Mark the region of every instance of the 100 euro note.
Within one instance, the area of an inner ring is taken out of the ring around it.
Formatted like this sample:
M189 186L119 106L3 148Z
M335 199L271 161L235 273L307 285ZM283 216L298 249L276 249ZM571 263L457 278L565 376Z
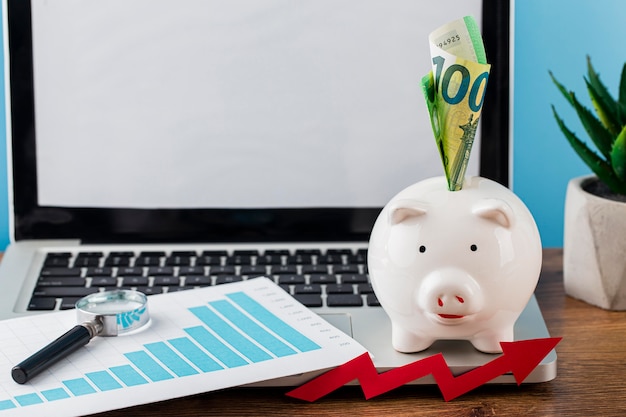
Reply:
M470 15L442 26L429 35L429 39L432 62L432 71L422 78L422 87L424 92L436 142L442 160L450 191L456 191L462 188L468 162L483 104L490 68L486 61L485 50L478 25Z

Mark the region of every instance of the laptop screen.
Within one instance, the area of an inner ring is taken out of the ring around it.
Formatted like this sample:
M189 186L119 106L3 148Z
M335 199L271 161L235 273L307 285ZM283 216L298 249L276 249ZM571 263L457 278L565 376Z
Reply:
M8 16L12 104L15 214L16 238L78 238L88 240L239 240L243 235L253 239L365 239L379 209L399 190L420 179L443 174L418 80L431 68L426 35L435 27L468 13L491 24L483 25L487 54L496 71L508 72L506 37L496 37L508 29L508 11L485 7L485 18L481 0L444 2L428 12L411 0L383 1L199 1L144 0L96 2L60 1L40 2L8 1ZM468 173L486 175L506 184L506 172L483 161L500 159L497 154L485 159L485 153L501 152L508 136L489 135L507 115L508 109L494 106L488 94L482 118L482 137L476 141ZM492 75L487 93L496 90L500 101L507 89Z

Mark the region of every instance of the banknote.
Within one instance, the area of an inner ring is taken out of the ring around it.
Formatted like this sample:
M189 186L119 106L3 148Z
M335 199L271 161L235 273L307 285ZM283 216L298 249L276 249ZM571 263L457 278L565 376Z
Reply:
M467 16L438 28L429 35L432 69L421 81L437 146L443 163L449 190L456 191L461 189L480 117L490 70L490 66L486 61L486 55L479 27L473 17Z

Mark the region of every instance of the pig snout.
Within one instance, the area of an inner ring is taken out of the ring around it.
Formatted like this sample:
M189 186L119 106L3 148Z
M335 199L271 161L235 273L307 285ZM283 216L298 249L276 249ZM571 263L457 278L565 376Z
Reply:
M431 318L441 323L448 324L459 324L483 309L484 301L480 286L472 276L465 271L453 268L435 270L426 276L417 291L417 305Z

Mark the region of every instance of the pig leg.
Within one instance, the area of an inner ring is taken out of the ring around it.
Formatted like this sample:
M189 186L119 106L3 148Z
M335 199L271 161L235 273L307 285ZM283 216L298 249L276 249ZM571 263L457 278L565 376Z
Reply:
M478 333L470 340L473 346L478 350L487 353L501 353L502 349L499 342L512 342L514 338L513 326L501 329L491 329Z
M427 349L434 341L434 339L427 337L423 334L421 334L410 332L399 326L393 323L392 324L392 345L398 352L407 353L418 352Z

